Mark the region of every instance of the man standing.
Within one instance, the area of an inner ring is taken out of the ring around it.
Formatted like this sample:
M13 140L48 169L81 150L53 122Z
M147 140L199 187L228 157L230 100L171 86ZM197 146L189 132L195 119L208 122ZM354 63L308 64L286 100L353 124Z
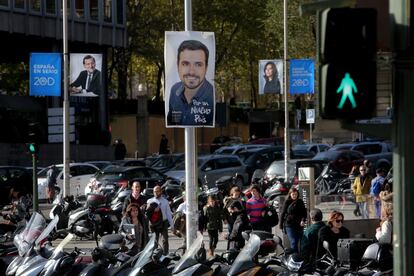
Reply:
M372 180L371 185L370 191L370 195L373 201L373 203L375 207L375 218L381 219L381 200L379 196L382 187L385 179L384 177L385 173L384 169L380 168L379 167L376 171L376 177Z
M318 238L319 230L326 224L322 220L323 216L322 211L316 208L310 211L311 224L305 231L302 238L301 243L301 255L311 263L316 259L318 251Z
M367 168L363 165L362 164L359 168L360 175L356 177L354 182L352 186L352 190L355 196L356 202L362 215L363 220L364 219L368 219L369 218L367 202L367 198L369 194L372 180L372 177L367 174L366 172Z
M167 125L181 125L185 126L198 125L214 126L214 110L215 106L213 86L205 78L208 66L209 52L208 48L202 43L196 40L186 40L181 43L178 49L177 62L177 66L179 77L181 81L174 84L171 89L169 100L169 110L167 120Z
M96 96L100 96L102 91L101 90L101 73L96 67L96 63L95 58L91 55L86 55L83 59L83 65L85 70L81 71L79 75L75 81L71 83L69 89L72 94L79 94L88 92L92 92Z
M159 154L167 154L169 153L168 146L168 140L166 136L164 135L166 134L162 134L161 137L159 148Z
M114 154L115 160L124 160L125 156L126 156L126 152L127 152L125 144L123 143L121 139L116 139L114 145Z
M55 195L55 186L57 183L57 175L59 171L57 169L55 165L52 165L47 172L47 189L48 199L48 203L52 203Z
M156 236L156 241L158 241L161 233L162 239L163 254L166 255L169 253L168 232L169 227L173 228L173 224L172 213L169 204L168 200L163 197L162 196L161 191L161 187L158 185L154 187L154 197L150 198L147 202L148 206L152 203L154 203L158 204L158 208L157 206L155 210L157 213L160 209L161 210L162 218L162 226L161 231L157 231L155 232Z

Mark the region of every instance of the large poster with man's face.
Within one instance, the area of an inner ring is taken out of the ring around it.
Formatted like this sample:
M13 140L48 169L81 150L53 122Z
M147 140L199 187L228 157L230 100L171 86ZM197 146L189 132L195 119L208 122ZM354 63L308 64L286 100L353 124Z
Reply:
M259 83L259 95L268 94L283 94L283 60L259 60L259 71L258 75Z
M165 70L166 74L165 89L165 114L167 127L214 127L215 121L215 92L214 83L215 61L215 40L214 33L208 32L165 32Z
M69 91L71 96L76 96L97 97L103 95L102 82L102 54L78 53L70 54L70 74Z

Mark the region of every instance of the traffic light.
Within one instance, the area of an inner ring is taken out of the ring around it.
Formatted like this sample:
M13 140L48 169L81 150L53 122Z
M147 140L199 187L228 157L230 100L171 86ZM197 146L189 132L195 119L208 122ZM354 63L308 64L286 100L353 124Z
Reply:
M328 9L322 12L321 19L321 32L320 51L321 65L320 69L321 99L322 117L329 119L338 119L349 120L369 118L374 115L376 104L376 9L366 9L338 8L336 9Z
M28 153L33 155L38 154L39 150L38 144L34 143L27 143L26 145L26 149Z

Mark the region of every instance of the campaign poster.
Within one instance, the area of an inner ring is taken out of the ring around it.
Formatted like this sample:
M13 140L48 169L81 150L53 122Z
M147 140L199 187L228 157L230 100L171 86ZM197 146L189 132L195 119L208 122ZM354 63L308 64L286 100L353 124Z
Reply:
M290 94L314 94L314 61L310 59L292 59L290 62L290 79L289 77L290 83Z
M29 92L30 96L61 96L61 53L30 53L30 90Z
M259 70L258 74L259 86L259 95L270 94L283 94L283 60L259 60Z
M166 127L215 127L215 88L214 84L215 62L215 37L213 32L165 32L165 47L164 51L165 65L165 109Z
M70 73L69 92L71 96L94 97L98 97L103 95L102 78L102 54L84 53L70 53Z

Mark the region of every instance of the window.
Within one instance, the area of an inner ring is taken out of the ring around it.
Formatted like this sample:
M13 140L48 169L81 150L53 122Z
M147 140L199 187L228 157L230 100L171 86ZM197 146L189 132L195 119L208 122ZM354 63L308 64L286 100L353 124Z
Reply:
M157 170L148 169L147 172L148 173L150 178L162 179L164 178L163 175L156 171Z
M0 6L9 7L9 1L7 0L0 0Z
M31 11L40 12L41 10L41 4L40 0L31 0L29 1L30 9Z
M221 158L216 160L218 170L219 169L234 167L238 167L241 166L241 165L238 159L234 158Z
M80 166L79 168L78 166L79 175L84 175L95 174L97 170L97 169L93 168L95 167L89 166Z
M99 0L90 0L89 3L89 11L90 19L94 20L98 20L99 18L98 1Z
M124 1L122 0L117 0L116 3L117 6L116 7L117 11L116 9L117 16L116 21L117 24L123 24L124 22L124 4L123 6Z
M21 9L25 9L25 0L14 0L14 8Z
M107 22L112 22L112 0L104 0L104 21Z
M85 16L85 8L84 10L85 5L84 0L75 0L75 16L78 18L84 18Z
M52 14L55 15L56 13L56 1L54 0L45 0L46 9L46 13L48 14Z

